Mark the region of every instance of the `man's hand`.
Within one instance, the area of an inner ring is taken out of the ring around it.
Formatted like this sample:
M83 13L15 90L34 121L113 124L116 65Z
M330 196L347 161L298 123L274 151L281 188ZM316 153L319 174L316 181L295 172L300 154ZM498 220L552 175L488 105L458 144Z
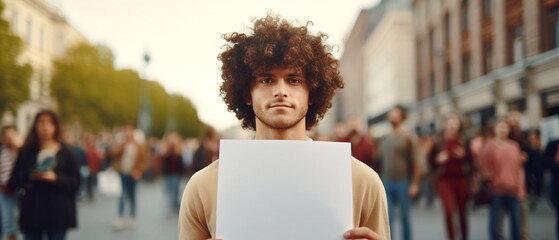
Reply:
M365 227L361 227L359 228L355 228L348 231L343 234L344 239L357 239L376 240L381 240L380 236L372 230L369 228Z
M142 175L141 171L135 170L133 170L131 174L131 175L135 180L139 180L142 176Z
M48 182L54 182L57 180L57 176L55 172L51 170L51 171L44 172L32 171L30 175L31 179L43 181Z
M409 196L413 199L414 198L419 194L419 184L415 183L412 183L409 188L408 191Z

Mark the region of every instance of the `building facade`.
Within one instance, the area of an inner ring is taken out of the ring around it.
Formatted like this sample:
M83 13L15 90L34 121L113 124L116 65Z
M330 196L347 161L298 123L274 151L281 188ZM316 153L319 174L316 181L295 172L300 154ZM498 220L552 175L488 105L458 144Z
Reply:
M1 113L3 125L7 123L16 125L20 133L26 133L36 113L40 110L45 108L52 109L56 108L56 104L50 96L50 84L54 69L54 60L64 54L66 49L78 43L87 41L83 35L68 23L59 10L50 5L46 0L3 0L5 4L5 8L3 16L10 24L12 32L23 40L24 44L24 50L18 60L22 63L28 63L32 66L33 70L32 76L30 80L30 99L20 105L19 110L15 113Z
M463 114L468 125L479 127L486 121L505 114L512 110L520 111L523 115L522 128L527 129L538 128L543 117L559 114L559 25L559 0L413 0L414 24L417 103L413 109L416 119L415 125L423 133L440 127L440 117L452 111Z
M345 87L339 94L337 105L338 121L344 121L353 116L361 117L366 126L370 127L371 134L378 137L389 132L391 126L385 121L387 111L396 105L411 106L416 100L415 79L413 20L411 0L383 0L371 8L362 10L346 42L343 54L341 58L341 70L345 83Z

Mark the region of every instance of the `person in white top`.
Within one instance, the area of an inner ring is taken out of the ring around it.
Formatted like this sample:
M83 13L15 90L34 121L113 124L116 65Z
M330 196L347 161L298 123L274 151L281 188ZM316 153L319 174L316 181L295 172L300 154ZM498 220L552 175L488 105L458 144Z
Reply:
M136 140L134 136L134 127L130 125L122 127L125 135L125 142L116 147L114 154L113 168L120 173L122 184L122 194L119 200L118 211L118 218L113 225L113 230L122 230L128 227L134 228L136 225L136 182L141 178L146 166L147 158L147 148ZM124 221L125 211L125 204L127 198L130 202L130 210L129 214L130 218L128 224Z
M0 159L0 209L2 220L2 227L3 233L6 237L7 240L16 240L16 220L15 216L16 204L16 199L15 195L7 186L8 181L10 178L20 145L18 141L17 131L14 125L3 126L1 132Z

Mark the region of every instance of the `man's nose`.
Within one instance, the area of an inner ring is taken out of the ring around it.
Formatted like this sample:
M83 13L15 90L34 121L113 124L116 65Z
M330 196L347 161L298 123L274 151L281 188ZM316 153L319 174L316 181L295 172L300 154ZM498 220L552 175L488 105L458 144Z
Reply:
M274 97L287 97L287 85L284 80L285 79L279 79L279 80L275 86L274 87Z

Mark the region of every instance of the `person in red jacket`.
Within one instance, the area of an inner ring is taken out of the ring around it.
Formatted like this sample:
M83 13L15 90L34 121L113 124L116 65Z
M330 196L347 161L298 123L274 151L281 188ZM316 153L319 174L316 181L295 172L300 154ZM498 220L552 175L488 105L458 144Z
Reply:
M99 150L96 144L96 135L89 133L87 133L84 138L85 140L85 149L89 170L89 175L86 182L87 196L91 202L94 200L94 187L96 180L97 176L97 172L99 171L101 166Z
M429 160L431 171L434 176L437 191L441 199L444 209L444 213L446 224L448 239L452 240L456 239L456 233L454 230L454 220L455 212L458 212L461 239L468 239L468 225L466 207L469 194L469 183L471 174L472 164L471 156L469 153L465 138L462 134L462 123L458 115L453 113L446 117L444 128L442 135L430 152L429 156Z

